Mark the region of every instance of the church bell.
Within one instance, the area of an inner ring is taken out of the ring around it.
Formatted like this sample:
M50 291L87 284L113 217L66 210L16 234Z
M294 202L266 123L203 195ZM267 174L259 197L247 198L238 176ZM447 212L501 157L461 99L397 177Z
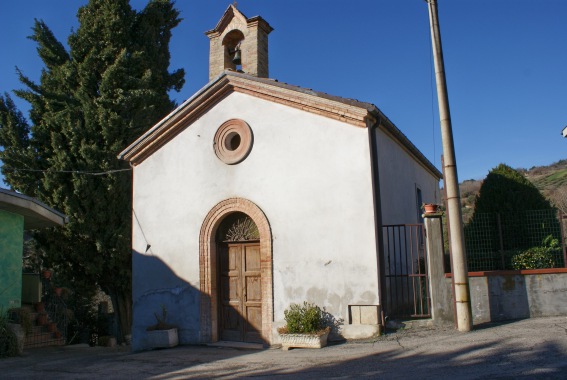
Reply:
M232 64L233 63L236 65L241 65L241 50L239 49L238 48L235 52L234 56L232 60Z

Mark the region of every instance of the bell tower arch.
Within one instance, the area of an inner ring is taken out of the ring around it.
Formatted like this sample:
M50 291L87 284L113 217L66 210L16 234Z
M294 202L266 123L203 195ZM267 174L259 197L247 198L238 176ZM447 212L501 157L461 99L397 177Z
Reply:
M209 80L213 79L227 69L239 71L255 76L267 78L269 74L268 67L268 35L273 29L264 19L259 16L248 18L233 5L229 6L215 28L205 33L210 40L209 71Z

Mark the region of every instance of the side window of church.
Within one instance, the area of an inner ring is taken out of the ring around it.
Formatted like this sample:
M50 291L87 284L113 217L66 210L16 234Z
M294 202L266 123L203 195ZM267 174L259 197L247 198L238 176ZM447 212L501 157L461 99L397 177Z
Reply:
M423 223L424 221L421 208L423 202L422 193L421 189L417 186L416 187L416 203L417 219L418 223Z

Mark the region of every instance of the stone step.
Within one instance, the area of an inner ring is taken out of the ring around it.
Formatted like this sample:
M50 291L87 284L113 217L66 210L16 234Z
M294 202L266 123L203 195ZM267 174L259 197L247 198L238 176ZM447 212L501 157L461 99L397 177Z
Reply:
M24 309L28 310L30 312L35 312L34 305L32 304L23 304L25 303L21 304L21 308Z
M55 338L55 332L49 332L47 325L42 326L37 324L37 318L39 314L35 310L34 305L26 304L22 304L22 308L25 308L28 312L33 325L30 334L26 338L24 344L24 348L32 348L52 346L60 346L65 345L66 341L65 337ZM48 319L49 322L49 316Z
M47 332L47 330L46 326L45 326L36 325L32 326L32 331L31 329L30 335L34 334L43 333Z
M428 318L429 319L407 319L391 320L386 323L386 329L398 329L402 328L407 329L430 328L436 325L432 319Z
M31 334L27 336L24 344L24 348L40 347L53 346L58 346L65 345L65 337L58 338L54 338L54 333L46 332L42 333Z

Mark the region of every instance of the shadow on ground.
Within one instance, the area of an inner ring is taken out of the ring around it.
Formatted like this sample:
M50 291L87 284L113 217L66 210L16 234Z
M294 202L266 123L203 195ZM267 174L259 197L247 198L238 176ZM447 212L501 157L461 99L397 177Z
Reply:
M0 360L0 377L8 379L51 379L128 378L165 380L199 378L216 379L249 378L253 377L305 379L320 378L380 378L501 379L564 378L567 367L567 321L565 317L493 324L465 334L449 329L402 331L384 336L372 343L352 343L333 345L320 350L297 349L286 352L274 349L260 351L202 346L189 346L135 353L125 352L125 347L114 351L107 348L55 348L51 350L31 352L25 357Z

